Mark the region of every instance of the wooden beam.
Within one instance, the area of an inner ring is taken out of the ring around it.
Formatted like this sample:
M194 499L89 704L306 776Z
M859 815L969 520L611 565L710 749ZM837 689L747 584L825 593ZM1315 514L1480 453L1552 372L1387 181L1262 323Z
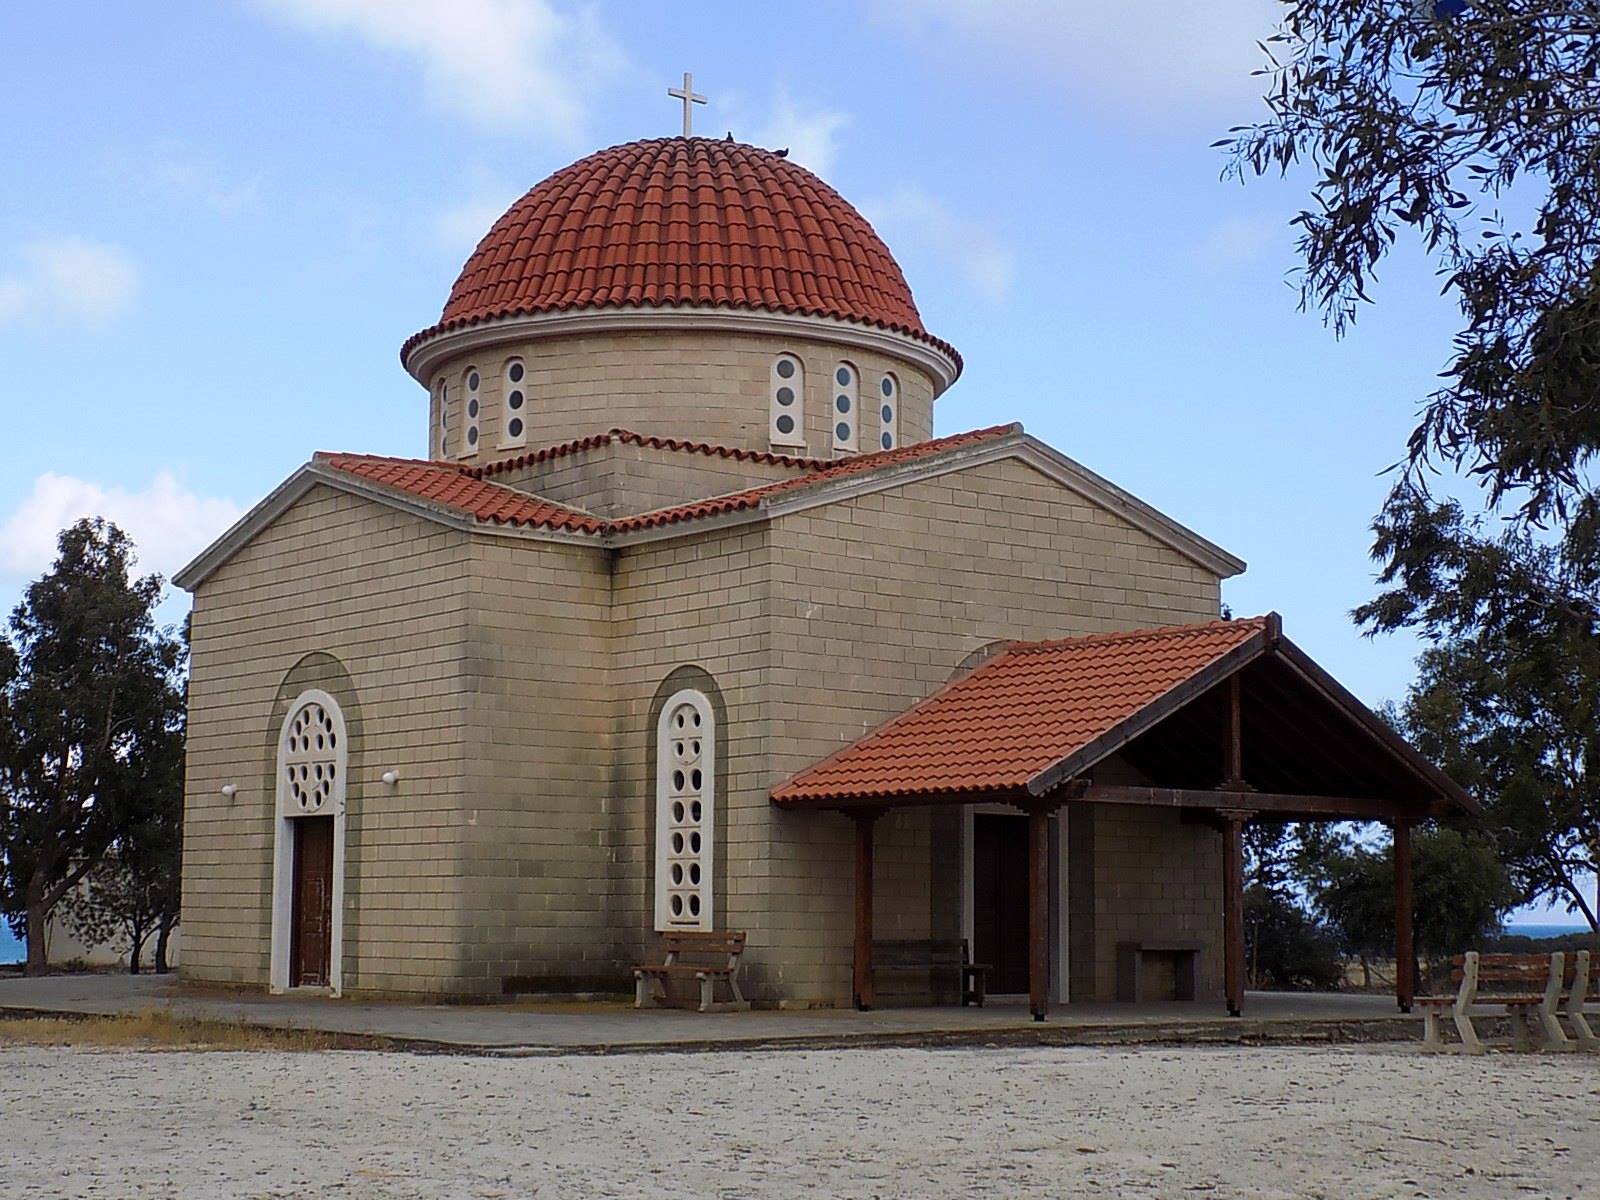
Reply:
M1396 1000L1401 1012L1407 1013L1411 1011L1415 995L1415 975L1416 963L1413 935L1413 915L1414 911L1410 822L1396 821L1393 825L1393 847L1395 876L1396 974Z
M1243 915L1243 851L1242 830L1253 814L1247 811L1229 810L1221 814L1224 819L1224 945L1225 991L1228 1013L1236 1017L1241 1015L1244 988L1245 962Z
M853 810L850 815L855 827L853 1002L859 1011L871 1011L874 1002L872 951L873 929L874 825L882 811L877 809Z
M1244 785L1242 758L1242 721L1241 680L1238 672L1228 679L1227 738L1223 780L1230 789L1242 790Z
M1028 808L1029 964L1030 1010L1034 1021L1045 1021L1049 1008L1050 949L1049 944L1049 822L1051 807L1044 805L1033 805Z
M1081 799L1089 802L1160 807L1218 809L1243 808L1276 816L1316 819L1415 820L1427 816L1428 812L1409 803L1369 798L1272 793L1218 789L1191 789L1092 784L1083 791Z

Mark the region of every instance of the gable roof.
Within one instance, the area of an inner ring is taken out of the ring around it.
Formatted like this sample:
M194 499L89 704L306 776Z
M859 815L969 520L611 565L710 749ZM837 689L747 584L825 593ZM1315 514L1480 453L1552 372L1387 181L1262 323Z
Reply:
M1315 697L1319 729L1343 723L1340 733L1375 757L1375 774L1356 778L1356 786L1382 788L1401 778L1412 794L1427 794L1471 812L1477 804L1283 637L1276 613L1261 617L1016 644L875 730L773 789L770 797L780 805L824 806L944 798L971 800L986 793L1017 797L1040 796L1089 770L1111 754L1132 747L1184 707L1201 700L1222 681L1256 663L1279 657ZM1221 770L1221 722L1197 721L1201 736L1163 754L1194 762L1196 742L1207 765ZM1263 773L1259 783L1275 783L1282 769L1272 754L1252 746L1249 761Z
M615 430L480 466L322 451L173 577L178 586L193 588L310 487L322 483L468 528L514 531L534 536L616 545L631 539L676 535L676 528L714 519L737 521L818 505L1003 458L1015 458L1124 519L1222 578L1242 572L1245 563L1118 487L1026 434L1019 423L1010 423L835 460L800 458ZM492 480L492 476L535 462L614 442L642 445L674 451L794 466L796 475L703 499L610 520Z

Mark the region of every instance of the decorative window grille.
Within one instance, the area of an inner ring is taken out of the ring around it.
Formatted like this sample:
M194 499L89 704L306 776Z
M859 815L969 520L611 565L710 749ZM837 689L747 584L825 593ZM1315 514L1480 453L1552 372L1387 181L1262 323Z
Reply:
M476 367L468 366L463 374L463 386L466 399L466 415L464 443L460 450L460 456L469 456L478 453L480 435L479 426L481 407L481 375Z
M436 381L434 392L434 419L432 423L433 449L432 457L436 459L446 458L449 454L449 437L448 385L445 378L442 377Z
M782 354L773 361L770 376L770 440L774 445L791 446L803 446L805 442L803 414L804 370L799 358L790 354Z
M512 358L505 363L503 374L502 434L501 447L512 448L525 446L527 438L527 384L525 363L519 358Z
M658 931L713 928L712 873L713 869L715 732L712 711L704 694L687 689L674 694L663 709L657 731L657 790L655 876L655 926Z
M898 442L898 423L900 392L897 376L887 372L882 378L880 384L881 405L880 410L880 429L879 448L883 450L892 450Z
M832 403L830 407L830 419L832 423L832 444L835 453L854 453L858 448L859 402L859 374L851 363L842 362L836 367L832 381Z
M334 814L343 811L347 752L344 720L336 702L324 692L313 691L302 694L291 708L280 733L278 799L280 815L288 818Z

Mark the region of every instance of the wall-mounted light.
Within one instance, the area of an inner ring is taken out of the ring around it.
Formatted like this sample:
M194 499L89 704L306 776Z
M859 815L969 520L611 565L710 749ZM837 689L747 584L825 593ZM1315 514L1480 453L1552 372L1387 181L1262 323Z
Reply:
M382 773L381 780L384 785L391 788L396 786L400 778L399 773L393 769Z
M231 783L227 783L221 789L221 793L223 797L230 799L236 795L237 791L237 787Z

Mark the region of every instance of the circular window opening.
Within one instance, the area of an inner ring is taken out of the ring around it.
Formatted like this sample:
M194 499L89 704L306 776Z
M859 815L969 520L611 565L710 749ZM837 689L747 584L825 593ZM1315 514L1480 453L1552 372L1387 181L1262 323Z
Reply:
M671 899L671 907L674 916L682 916L683 912L683 898L679 895L674 895Z
M777 430L782 434L786 435L790 434L794 431L795 425L794 419L790 416L786 414L779 416L776 423Z
M853 377L851 371L846 366L840 366L836 372L836 380L841 387L848 386L851 382Z
M792 359L784 358L779 360L776 366L777 374L782 378L787 379L791 378L795 375L796 367Z
M881 383L881 387L882 393L886 398L894 396L895 387L894 380L890 376L885 376Z
M783 406L788 406L792 404L795 398L793 390L787 386L783 386L778 389L776 393L776 398L779 404Z
M845 442L850 439L851 431L850 424L843 422L836 424L835 434L837 439L841 442Z
M698 895L691 895L689 898L689 911L692 916L698 916L701 908L700 900Z
M886 423L892 421L894 415L892 406L886 404L881 407L881 418Z
M683 823L685 816L685 807L681 801L673 803L672 810L672 817L675 823ZM681 787L681 773L678 773L675 778L675 782Z
M514 418L509 422L508 429L509 433L512 438L520 438L524 430L523 421L519 418Z
M524 366L519 362L513 362L508 369L508 376L513 383L520 382L524 377Z
M851 408L851 400L847 395L841 394L836 397L836 409L842 414L846 414L850 412Z
M468 388L475 391L480 387L480 379L478 373L475 371L469 374L467 381Z
M699 832L695 832L690 835L689 843L691 852L696 854L700 853L701 847L701 836Z
M470 445L476 445L478 438L478 431L476 427L473 427L468 429L468 440Z
M469 402L468 409L468 415L471 417L477 417L479 410L479 403L477 399L473 399Z
M671 876L673 884L682 884L684 877L684 873L681 864L674 863L671 869Z
M691 820L697 823L702 820L703 810L702 805L700 801L694 801L690 808ZM697 787L699 784L699 771L695 772L696 778L695 782Z
M893 437L886 432L881 435L880 441L883 449L888 450L893 448Z
M524 401L524 395L522 391L518 390L513 390L508 397L508 403L510 408L514 409L520 409Z
M671 839L672 852L676 854L682 854L684 847L684 839L681 833L673 833Z

